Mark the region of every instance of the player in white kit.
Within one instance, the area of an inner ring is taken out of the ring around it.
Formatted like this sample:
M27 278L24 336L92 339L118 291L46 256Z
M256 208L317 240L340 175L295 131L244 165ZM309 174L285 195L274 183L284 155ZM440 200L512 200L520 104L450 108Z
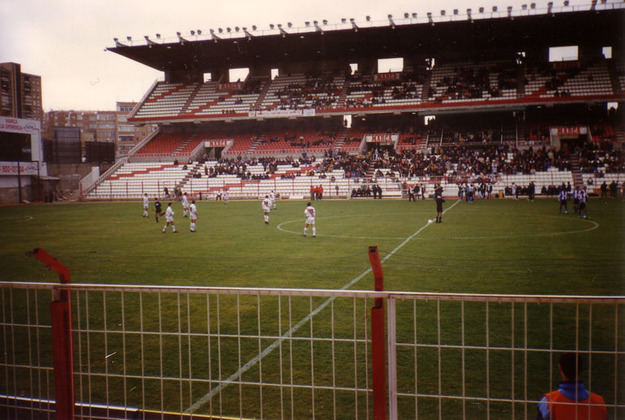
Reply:
M193 199L189 207L190 217L190 231L192 232L196 232L196 222L198 218L197 212L197 208L194 200Z
M271 207L272 209L276 209L277 208L276 197L274 191L272 190L269 195L269 197L271 201Z
M307 233L308 226L312 226L312 237L315 238L316 236L316 229L315 222L316 212L315 208L311 205L311 202L308 202L304 213L306 218L306 219L303 236L306 237Z
M270 196L266 196L262 202L261 206L262 206L263 211L264 215L264 220L265 224L269 224L269 215L271 208L271 201L269 197Z
M170 201L167 208L165 213L166 223L162 230L162 233L166 233L167 227L171 225L172 227L172 232L174 233L178 233L175 226L174 221L174 212L172 207L172 203Z
M187 217L189 214L189 204L187 196L187 195L186 191L183 195L182 199L183 213L183 217Z
M143 217L147 217L149 216L148 212L149 206L149 199L147 193L145 193L143 199L143 209L144 207Z

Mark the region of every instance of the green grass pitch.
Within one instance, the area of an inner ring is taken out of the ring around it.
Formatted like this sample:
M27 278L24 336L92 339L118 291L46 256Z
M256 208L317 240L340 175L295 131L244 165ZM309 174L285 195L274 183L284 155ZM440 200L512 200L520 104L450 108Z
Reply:
M93 203L0 208L0 263L3 279L13 281L55 281L54 276L25 256L25 252L37 246L45 249L71 269L73 283L86 283L277 287L340 288L368 267L367 246L377 244L382 258L434 217L434 203L428 200L415 203L389 200L316 201L318 238L302 237L305 202L284 201L271 213L269 225L264 225L260 202L198 202L198 231L190 234L188 219L183 218L180 203L174 203L178 235L160 233L163 223L154 221L152 209L149 218L142 218L142 203ZM385 266L386 290L547 294L622 295L625 291L625 210L622 200L590 200L588 219L559 215L557 200L542 199L534 201L479 201L472 204L447 200L443 224L431 224L389 258ZM367 277L353 287L360 289L372 289L372 279Z
M282 201L271 213L269 225L264 224L260 201L199 202L197 232L191 233L179 203L173 203L178 234L161 233L164 217L156 224L152 207L149 218L142 218L142 203L89 203L0 207L0 265L3 281L57 281L56 276L25 254L33 248L42 247L70 269L73 283L136 284L341 289L369 267L367 247L377 244L382 259L392 253L384 265L386 290L472 293L625 295L625 203L621 200L590 200L588 220L571 214L559 215L556 199L478 201L471 204L448 199L442 224L427 224L436 214L433 200L413 202L394 200L317 201L317 238L303 237L305 201ZM211 388L199 383L191 391L165 381L162 399L157 381L122 380L112 377L106 393L102 382L91 384L90 394L101 402L139 405L136 389L145 386L150 398L146 408L176 410L185 409ZM178 351L184 360L193 347L193 372L214 372L216 366L207 367L206 343L181 342L173 335L162 343L171 355L160 372L156 338L146 337L143 349L154 358L145 365L146 375L185 376L188 366L179 366ZM363 395L333 394L320 389L314 396L297 390L292 400L274 388L265 390L262 398L269 400L261 415L270 418L279 417L278 398L284 401L286 411L299 409L297 402L313 399L320 417L332 417L332 399L356 406L367 405ZM258 387L235 386L199 411L260 418ZM182 306L185 331L206 331L209 308L204 300L192 295L190 303L166 296L161 304L164 330L177 331L176 319L167 317ZM399 340L412 341L412 310L427 321L417 334L420 342L435 342L435 303L429 302L406 308L398 304ZM91 329L118 329L122 308L137 308L139 296L130 293L123 301L112 296L107 299L106 322L103 318L101 297L89 296ZM399 382L399 390L437 393L436 353L419 349L419 378ZM522 398L522 383L510 390L510 352L492 353L491 385L503 399L516 392ZM491 312L492 344L503 346L523 340L520 330L509 332L509 305ZM314 354L317 384L328 380L330 347L318 342L313 352L306 341L295 353L305 366ZM466 304L466 344L484 344L484 305ZM467 381L468 395L484 395L484 352L466 353L467 375L482 378ZM444 353L444 393L458 393L460 352L451 348ZM530 355L527 380L537 391L528 397L537 398L549 386L544 355L535 359ZM441 303L441 319L452 325L441 332L443 343L459 343L459 306L455 303ZM368 308L350 308L351 302L336 302L335 318L346 317L345 331L335 331L348 337L353 327L352 312L363 316L357 329L364 329ZM410 399L399 399L402 413L437 418L437 403L426 398L417 405ZM241 330L253 335L257 325L256 298L242 298ZM530 312L530 323L537 326L528 343L545 346L547 324L538 311ZM334 348L337 366L347 365L364 357L364 348ZM234 372L239 362L234 355L237 343L224 341L223 371ZM138 366L139 342L130 337L125 343L130 375L140 374L131 367ZM279 363L277 351L264 361L263 380L279 382L272 367ZM593 314L593 325L613 321L614 312L598 306ZM600 328L593 329L593 341L614 345L614 327L601 336ZM295 300L294 323L311 311L307 300ZM462 412L454 401L443 404L444 418L458 418ZM412 349L399 349L399 364L414 366ZM105 369L102 355L92 350L90 363L94 372ZM372 290L374 281L369 273L350 288ZM571 332L558 331L556 345L570 346L574 337ZM144 311L153 315L158 305L154 297L144 296ZM470 405L468 418L480 418L485 407ZM222 332L235 332L237 319L223 321ZM146 316L144 328L156 330L158 321L154 316ZM491 406L493 415L510 413L508 405ZM139 319L127 317L125 329L139 329ZM571 319L571 309L555 307L558 317ZM597 390L610 389L612 379L604 384L592 374ZM318 315L317 326L330 319L330 307ZM106 352L120 351L120 343L111 337ZM277 300L262 303L262 312L276 310ZM221 312L234 304L234 298L222 298ZM307 383L307 366L293 375ZM277 335L276 325L262 326L267 335ZM248 372L250 381L258 380L259 367ZM616 366L608 364L604 371L595 366L597 378ZM109 391L126 387L126 399ZM90 346L102 345L100 336L92 335ZM108 366L109 372L121 374L119 364ZM236 400L238 395L245 395L242 412ZM256 340L244 357L253 358ZM581 328L581 341L587 340L587 330ZM88 300L78 296L83 311ZM26 317L16 308L16 321ZM86 348L86 337L81 337L80 347ZM518 305L518 317L521 322L523 307ZM345 418L353 418L353 411L346 410ZM273 341L263 339L263 349ZM78 383L86 394L87 383ZM585 306L580 317L588 319ZM521 370L517 378L526 380ZM187 314L192 325L186 326Z

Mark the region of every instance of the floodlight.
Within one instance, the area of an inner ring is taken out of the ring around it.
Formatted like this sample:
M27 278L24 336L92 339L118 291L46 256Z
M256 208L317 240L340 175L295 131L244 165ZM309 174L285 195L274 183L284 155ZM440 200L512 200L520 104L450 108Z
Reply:
M441 16L445 16L446 15L446 11L445 10L441 10L440 13Z
M323 25L327 25L328 23L329 22L325 19L323 19Z
M428 22L433 25L434 23L432 18L432 14L431 12L427 12Z
M156 33L156 38L159 39L161 38L161 34L160 33Z
M406 12L404 14L404 18L407 19L409 18L410 14Z
M535 9L536 7L536 3L531 3L530 6L531 9Z
M127 41L131 42L132 41L132 37L130 36L128 36L126 37Z
M347 19L345 18L341 18L341 23L344 24L346 23Z
M368 22L372 19L371 18L368 14L366 17L366 21Z
M355 20L354 18L350 18L350 23L351 21L352 29L355 31L353 32L358 32L359 28L355 22Z
M196 31L198 35L201 35L202 33L203 32L199 29L196 30Z
M458 15L459 12L458 9L453 9L453 13L454 15Z
M291 22L287 22L288 29L289 28L291 28L293 26Z
M498 9L497 6L493 6L492 9L493 12L497 12Z
M310 21L305 21L305 26L308 27L310 26Z
M395 24L392 18L392 15L390 14L388 14L389 25L390 25L392 29L395 29Z
M564 7L568 7L569 5L569 0L565 0L563 3Z
M222 28L218 28L218 32L221 33L223 33L223 29Z
M190 30L190 33L192 36L195 35L195 31L194 30Z
M470 22L472 22L472 10L471 8L467 8L466 10L467 16L467 20Z
M252 31L256 31L257 30L257 26L256 25L252 25Z
M478 12L480 13L484 13L484 7L479 7Z
M548 8L547 13L550 14L552 13L553 1L552 3L551 1L547 3Z
M237 31L238 33L240 29L237 25L235 28L236 33Z
M412 18L415 19L417 18L417 13L415 12L412 13Z
M150 39L148 35L145 35L144 37L147 43L150 48L153 47L151 46L156 44L156 43Z
M229 27L227 27L226 30L229 34L231 32L231 28Z

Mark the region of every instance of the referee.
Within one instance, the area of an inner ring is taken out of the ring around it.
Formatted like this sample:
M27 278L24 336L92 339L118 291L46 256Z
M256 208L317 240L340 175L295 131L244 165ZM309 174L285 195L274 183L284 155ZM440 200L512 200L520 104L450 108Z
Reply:
M434 197L436 204L437 217L436 218L436 223L442 223L442 219L443 207L444 200L442 196L443 192L443 188L439 185L437 185L434 192Z

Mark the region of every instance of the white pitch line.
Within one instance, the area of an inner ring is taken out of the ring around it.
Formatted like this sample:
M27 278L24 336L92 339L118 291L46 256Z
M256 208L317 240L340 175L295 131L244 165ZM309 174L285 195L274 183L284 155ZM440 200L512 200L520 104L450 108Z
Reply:
M261 352L261 353L250 360L216 387L202 397L185 410L186 415L196 411L210 400L222 390L233 382L255 365L262 359L269 354L285 340L290 337L313 317L335 300L335 297L330 297L292 327L279 338ZM381 261L382 265L386 261L411 240L428 227L432 223L426 223L387 254ZM343 290L347 289L356 283L373 270L370 267L364 271L339 289ZM462 200L456 200L451 206L444 210L443 214L450 210Z

